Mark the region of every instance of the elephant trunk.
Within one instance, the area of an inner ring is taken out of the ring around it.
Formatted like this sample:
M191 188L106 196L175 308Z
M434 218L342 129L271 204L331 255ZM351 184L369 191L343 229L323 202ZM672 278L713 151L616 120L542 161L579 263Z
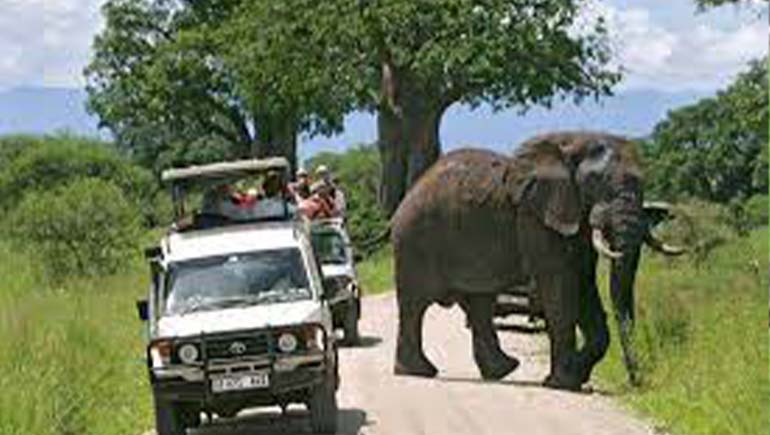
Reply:
M635 293L634 288L640 253L639 247L631 251L625 251L623 257L612 261L610 272L610 294L614 307L615 317L618 327L623 355L623 360L626 367L630 383L634 385L639 385L638 362L633 344L633 334L635 318Z
M618 324L621 345L623 352L623 358L631 384L635 385L639 383L638 363L633 344L633 332L635 316L635 280L639 262L641 246L648 237L649 232L640 195L630 194L608 203L597 205L592 212L591 219L594 246L599 253L611 260L610 277L610 293L614 308L615 317Z

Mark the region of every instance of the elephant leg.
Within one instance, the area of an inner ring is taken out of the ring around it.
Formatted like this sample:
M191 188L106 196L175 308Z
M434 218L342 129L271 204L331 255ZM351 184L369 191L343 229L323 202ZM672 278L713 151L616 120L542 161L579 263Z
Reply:
M499 340L492 323L495 296L473 296L467 298L460 304L465 312L471 327L473 340L473 351L474 359L483 378L489 380L497 380L503 378L517 368L520 363L518 359L506 355L500 347Z
M551 388L574 390L579 390L582 384L577 368L576 333L578 306L578 285L577 280L554 271L548 274L539 274L538 279L543 297L543 306L546 319L547 330L550 341L550 372L544 381L544 385Z
M577 365L578 377L581 383L588 382L594 367L605 355L609 345L610 337L607 320L595 282L581 288L581 294L580 311L578 319L578 325L584 337L584 344L578 355Z
M398 297L399 317L396 356L394 371L395 375L407 375L425 377L435 377L439 371L428 359L423 352L422 337L423 316L430 304L428 300L413 298L406 298Z
M580 310L578 316L578 325L584 338L584 345L579 351L577 365L579 378L583 384L590 379L593 368L605 355L609 345L610 339L606 316L596 283L596 268L597 256L589 245L586 250L590 253L583 260L583 269L580 273Z

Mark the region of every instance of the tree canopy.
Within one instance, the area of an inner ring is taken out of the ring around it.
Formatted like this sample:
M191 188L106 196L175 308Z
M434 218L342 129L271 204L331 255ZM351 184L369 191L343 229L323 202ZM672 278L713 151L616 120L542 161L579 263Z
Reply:
M391 212L407 189L440 154L438 131L444 111L453 103L490 104L496 108L516 107L522 109L572 95L577 98L604 96L620 76L608 67L610 55L604 21L580 22L580 0L445 0L395 1L373 0L287 0L273 3L260 0L109 0L104 7L107 27L94 41L94 57L86 70L90 108L116 136L119 143L147 165L161 167L173 163L255 155L281 154L294 159L297 133L325 134L341 130L344 115L357 108L378 112L378 145L382 161L382 201Z
M238 12L222 30L223 40L229 41L232 63L238 71L250 71L252 77L273 69L285 72L288 86L315 80L334 85L333 99L317 112L331 115L352 107L376 111L378 115L378 144L382 160L383 200L386 210L392 211L407 189L440 154L438 132L444 111L453 103L490 104L496 108L514 107L525 108L534 104L548 104L555 98L572 94L578 98L607 94L619 75L607 67L610 55L602 20L583 25L579 23L580 1L532 0L490 0L482 2L468 0L408 1L358 0L290 0L279 2L244 0ZM293 79L297 70L303 73L298 80Z
M750 68L739 76L735 82L712 98L706 98L693 105L670 112L667 118L657 126L645 148L650 165L647 171L649 189L655 194L670 198L686 196L726 203L732 200L745 199L755 194L767 194L768 184L768 78L767 59L751 62Z

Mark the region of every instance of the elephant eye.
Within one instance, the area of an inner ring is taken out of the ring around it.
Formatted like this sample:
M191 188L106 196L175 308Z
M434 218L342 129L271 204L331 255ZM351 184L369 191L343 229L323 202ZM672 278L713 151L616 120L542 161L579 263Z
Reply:
M588 158L592 159L596 159L598 158L605 153L607 149L606 145L601 143L598 143L591 146L588 151Z

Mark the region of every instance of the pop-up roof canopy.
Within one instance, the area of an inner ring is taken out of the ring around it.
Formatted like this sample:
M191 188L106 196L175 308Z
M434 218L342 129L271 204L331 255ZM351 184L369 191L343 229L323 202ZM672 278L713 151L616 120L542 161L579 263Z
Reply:
M182 182L203 179L234 178L268 172L272 170L280 171L285 177L288 173L289 169L289 162L283 157L273 157L265 159L255 159L226 162L180 168L171 169L163 171L161 178L163 182Z

